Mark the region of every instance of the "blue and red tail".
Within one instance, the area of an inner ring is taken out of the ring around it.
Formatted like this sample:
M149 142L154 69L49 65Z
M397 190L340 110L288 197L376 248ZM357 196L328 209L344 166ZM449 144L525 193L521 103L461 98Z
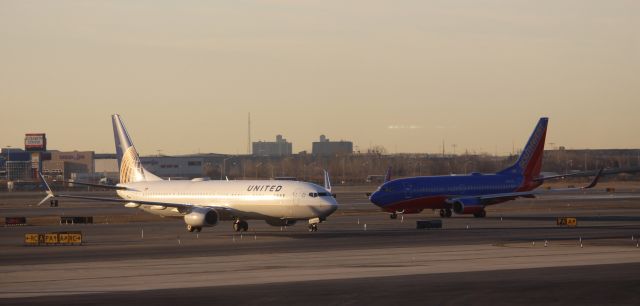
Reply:
M523 177L525 186L530 184L538 177L539 177L542 166L542 161L548 122L548 118L544 117L539 119L539 121L517 161L511 166L497 173L499 174L518 175Z

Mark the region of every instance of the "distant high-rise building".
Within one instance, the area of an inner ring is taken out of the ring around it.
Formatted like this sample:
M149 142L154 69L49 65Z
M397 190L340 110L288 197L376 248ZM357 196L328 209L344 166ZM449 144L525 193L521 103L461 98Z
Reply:
M331 141L324 135L320 135L320 138L318 142L312 142L312 154L318 156L323 156L344 155L353 153L353 143L349 141Z
M252 151L254 156L288 156L292 155L292 143L286 141L281 135L276 135L276 142L269 142L263 141L253 142Z

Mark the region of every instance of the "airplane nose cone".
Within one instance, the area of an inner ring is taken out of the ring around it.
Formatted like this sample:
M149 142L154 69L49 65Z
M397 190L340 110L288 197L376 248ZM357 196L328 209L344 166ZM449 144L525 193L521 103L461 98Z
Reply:
M332 197L329 199L327 199L327 201L329 205L327 205L325 213L326 215L324 216L328 216L335 212L338 208L338 204L336 200Z
M372 203L379 206L380 205L380 201L381 195L379 191L376 191L371 194L369 198Z

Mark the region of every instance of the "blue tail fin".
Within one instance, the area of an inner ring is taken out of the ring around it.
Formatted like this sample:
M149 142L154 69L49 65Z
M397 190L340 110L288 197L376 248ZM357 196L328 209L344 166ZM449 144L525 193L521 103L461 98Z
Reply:
M120 183L125 183L147 181L157 181L162 179L145 170L140 161L139 156L123 123L119 115L117 114L112 115L112 119L117 158L120 171Z
M539 176L541 171L543 154L548 122L548 118L544 117L539 119L538 123L528 141L517 161L511 166L497 173L500 174L517 174L522 175L525 179L527 181L533 180Z

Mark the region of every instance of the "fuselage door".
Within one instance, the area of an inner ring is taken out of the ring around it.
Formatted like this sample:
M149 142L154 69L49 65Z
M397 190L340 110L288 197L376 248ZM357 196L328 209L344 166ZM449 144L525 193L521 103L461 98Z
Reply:
M305 192L302 190L298 189L293 192L293 193L291 205L289 205L289 211L288 209L289 216L293 216L294 215L296 210L301 204L304 201L305 197Z

